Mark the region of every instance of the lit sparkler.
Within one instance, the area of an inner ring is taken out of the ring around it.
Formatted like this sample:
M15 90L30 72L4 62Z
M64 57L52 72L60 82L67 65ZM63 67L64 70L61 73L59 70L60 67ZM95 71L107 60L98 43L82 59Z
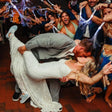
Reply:
M48 3L52 6L53 6L55 5L51 2L49 1L51 0L47 0ZM42 3L44 0L41 0Z
M90 24L91 20L93 17L96 11L95 9L94 11L90 17L89 19L85 20L82 16L82 8L80 11L80 17L79 24L79 28L84 32L86 28L86 26Z
M50 5L53 6L55 5L49 1L51 0L47 0Z
M10 3L14 9L18 12L21 18L25 19L25 18L20 12L16 6L17 5L14 5L10 0Z
M97 48L95 47L98 46L100 47L100 45L98 41L97 40L97 36L99 32L105 23L104 21L98 28L97 30L91 39L93 42L93 48Z

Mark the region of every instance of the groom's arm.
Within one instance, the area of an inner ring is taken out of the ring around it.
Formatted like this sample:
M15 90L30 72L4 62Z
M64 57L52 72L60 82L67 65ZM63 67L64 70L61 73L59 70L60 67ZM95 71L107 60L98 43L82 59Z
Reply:
M25 44L27 50L30 50L34 48L40 48L38 47L46 48L50 48L61 49L62 47L62 49L69 46L74 44L75 45L74 41L65 35L64 34L60 34L56 33L58 34L52 33L47 33L43 34L39 34L41 35L35 37L29 41Z
M74 47L75 46L75 42L70 38L63 34L58 33L54 34L56 33L43 33L45 34L41 34L28 41L25 45L26 46L22 46L18 48L18 50L22 55L24 51L33 49L34 48L48 48L46 49L52 48L62 50L66 48Z

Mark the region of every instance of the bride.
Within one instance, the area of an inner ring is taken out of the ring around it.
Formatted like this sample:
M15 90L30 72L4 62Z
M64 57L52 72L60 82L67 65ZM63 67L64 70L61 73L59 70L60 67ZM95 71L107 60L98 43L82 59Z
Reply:
M98 73L91 78L86 75L86 71L88 73L94 71L95 66L94 63L94 59L91 57L78 57L77 60L62 60L45 63L39 63L38 61L32 53L31 51L25 51L24 53L20 51L18 53L18 49L20 46L24 46L24 44L17 39L14 34L15 33L8 33L8 34L10 46L11 62L11 71L15 78L22 92L29 95L31 99L31 103L33 101L37 107L41 108L41 111L43 112L56 111L54 112L62 111L58 109L61 107L61 104L56 102L53 102L48 89L45 78L46 79L49 78L63 78L67 81L72 79L83 83L91 85L97 82L105 75L112 73L112 67L111 63L109 63L103 67L103 69ZM12 29L17 29L17 26L13 26Z

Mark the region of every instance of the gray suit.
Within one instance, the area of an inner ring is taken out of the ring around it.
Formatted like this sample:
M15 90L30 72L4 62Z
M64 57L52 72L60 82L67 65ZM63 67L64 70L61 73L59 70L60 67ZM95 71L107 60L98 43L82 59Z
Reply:
M75 46L75 42L70 38L63 34L55 33L44 33L46 34L41 34L35 37L26 43L26 47L28 50L32 50L32 51L37 58L40 59L45 59L56 58L60 58L65 57L64 55L61 57L59 57L59 54L61 54L67 51Z
M35 55L38 60L48 60L52 58L53 59L59 59L65 57L65 54L63 53L67 52L67 51L75 46L75 42L70 38L63 34L55 33L44 33L46 34L41 34L35 37L26 43L26 46L27 50L32 50L33 54ZM50 79L48 84L49 86L49 90L50 90L53 101L57 101L59 100L59 96L60 86L59 80L52 80Z

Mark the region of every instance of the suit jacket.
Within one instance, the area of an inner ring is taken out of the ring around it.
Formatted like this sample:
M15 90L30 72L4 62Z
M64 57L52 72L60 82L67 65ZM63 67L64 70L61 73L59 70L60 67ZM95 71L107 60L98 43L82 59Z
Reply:
M67 36L63 34L57 33L43 33L45 34L41 34L36 36L32 39L26 43L26 47L28 50L32 50L33 54L37 57L36 58L41 60L46 59L57 58L61 58L65 56L59 57L58 56L58 55L63 53L67 51L75 46L75 44L74 40L73 40Z

